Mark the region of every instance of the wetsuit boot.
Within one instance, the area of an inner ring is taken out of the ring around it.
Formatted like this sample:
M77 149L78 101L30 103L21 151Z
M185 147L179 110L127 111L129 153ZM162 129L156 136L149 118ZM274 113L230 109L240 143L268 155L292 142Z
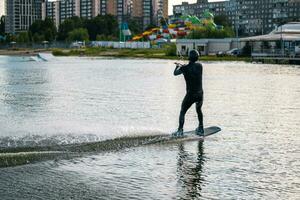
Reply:
M195 131L196 135L200 136L204 136L204 130L203 126L199 126L198 129L197 127Z
M183 137L183 129L178 129L176 132L172 133L172 136L175 137Z

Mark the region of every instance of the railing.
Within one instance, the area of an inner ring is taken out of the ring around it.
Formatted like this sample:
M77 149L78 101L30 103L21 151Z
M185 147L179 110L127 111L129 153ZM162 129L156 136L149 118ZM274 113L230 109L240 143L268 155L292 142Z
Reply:
M256 49L252 50L252 57L291 57L291 58L295 57L299 57L300 55L297 55L294 48L286 48L284 49Z

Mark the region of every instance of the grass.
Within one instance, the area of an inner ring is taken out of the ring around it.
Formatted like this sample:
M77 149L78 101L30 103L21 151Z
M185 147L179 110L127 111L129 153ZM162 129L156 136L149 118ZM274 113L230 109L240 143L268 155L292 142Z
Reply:
M96 57L100 56L117 57L125 57L140 58L144 58L165 59L178 60L178 56L167 56L166 49L114 49L110 48L94 47L87 47L85 48L68 50L70 49L53 49L52 51L53 55L58 56L79 56ZM251 59L248 57L225 56L221 57L213 56L202 56L201 59L203 61L243 61L250 62Z

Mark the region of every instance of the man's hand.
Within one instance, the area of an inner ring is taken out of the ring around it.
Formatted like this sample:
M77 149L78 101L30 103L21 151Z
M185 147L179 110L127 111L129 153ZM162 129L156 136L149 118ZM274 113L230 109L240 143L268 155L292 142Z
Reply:
M183 65L180 63L175 62L174 65L175 63L176 67L181 67Z
M174 76L175 76L179 75L183 73L181 70L181 68L183 65L179 63L175 62L176 66L175 70L174 71Z

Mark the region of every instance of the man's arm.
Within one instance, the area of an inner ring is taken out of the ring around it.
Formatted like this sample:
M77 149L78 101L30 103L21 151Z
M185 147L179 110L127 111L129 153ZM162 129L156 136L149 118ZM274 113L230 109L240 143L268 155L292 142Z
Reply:
M176 67L173 74L175 75L173 76L177 76L183 73L182 69L181 71L182 65L178 63L174 63L176 64Z

